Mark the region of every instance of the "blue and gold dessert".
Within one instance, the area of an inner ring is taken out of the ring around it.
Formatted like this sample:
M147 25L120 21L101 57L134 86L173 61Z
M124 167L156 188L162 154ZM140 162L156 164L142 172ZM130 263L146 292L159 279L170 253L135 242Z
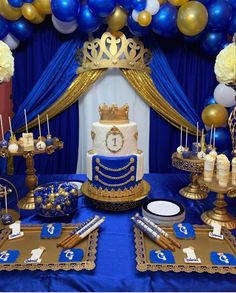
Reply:
M78 191L77 187L73 184L65 182L61 183L56 182L42 186L37 187L34 192L35 202L35 206L36 212L40 215L44 217L56 217L67 216L74 212L77 208L78 202Z
M142 193L143 187L142 181L143 175L143 152L137 148L138 136L137 123L129 121L128 115L129 113L129 108L127 104L120 108L116 105L107 106L105 103L99 107L100 121L93 123L91 134L93 145L93 149L87 152L87 166L88 190L94 195L98 197L115 198L127 197Z

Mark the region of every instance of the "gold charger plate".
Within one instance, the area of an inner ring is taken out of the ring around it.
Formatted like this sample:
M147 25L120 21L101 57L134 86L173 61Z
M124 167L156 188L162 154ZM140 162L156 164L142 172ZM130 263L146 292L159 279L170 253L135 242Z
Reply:
M88 189L88 182L83 183L82 187L81 188L82 193L89 198L97 209L101 209L109 211L124 211L129 210L135 208L141 204L143 199L147 197L149 192L151 188L148 182L144 180L142 181L143 187L143 189L141 193L134 195L133 195L126 197L111 197L99 196L91 193Z
M210 238L207 234L213 229L206 225L194 225L196 236L194 240L177 239L181 244L181 249L176 248L175 252L173 252L176 264L168 264L164 265L153 263L150 260L149 256L150 250L157 250L161 248L151 240L138 229L134 228L135 243L137 267L137 270L142 272L147 271L162 271L166 272L170 271L179 272L196 272L201 273L205 272L213 274L216 273L225 274L227 273L236 274L236 266L221 266L213 265L210 260L210 252L213 251L229 253L236 255L236 240L229 230L223 228L222 233L224 236L224 240L218 240ZM202 263L198 264L185 264L184 259L185 255L182 251L182 249L190 246L194 247L197 255L201 259ZM174 235L172 227L168 227L162 226L162 228L172 236Z
M11 264L0 264L0 271L7 270L5 271L20 270L31 270L29 271L39 270L43 271L50 270L56 271L59 270L63 270L67 271L72 269L78 271L83 269L88 270L92 270L95 268L96 252L97 243L98 235L98 229L93 232L87 237L78 244L75 248L81 248L84 252L84 256L81 262L65 262L63 263L58 261L59 256L63 248L56 246L57 242L61 239L69 234L77 225L67 224L69 225L63 225L63 229L60 238L56 239L41 239L40 237L42 225L22 225L21 229L24 233L24 237L13 240L8 240L8 235L11 233L9 229L5 229L0 232L0 251L9 250L20 250L20 255L16 262ZM38 264L24 264L24 260L30 257L32 250L41 246L44 246L46 249L42 256L42 262Z

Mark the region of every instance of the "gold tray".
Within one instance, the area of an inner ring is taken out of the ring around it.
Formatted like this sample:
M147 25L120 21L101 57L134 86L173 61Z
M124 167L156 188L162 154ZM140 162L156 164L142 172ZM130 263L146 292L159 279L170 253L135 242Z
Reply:
M84 256L82 262L67 262L63 263L58 261L59 256L62 249L61 247L56 247L56 243L61 239L69 234L77 225L68 224L63 226L61 237L57 239L41 239L40 237L42 225L22 225L20 230L24 232L24 237L13 240L8 240L8 236L11 232L8 228L0 231L0 251L9 250L20 250L20 255L16 262L11 264L0 264L0 271L7 270L5 271L20 270L31 270L29 271L39 270L43 271L50 270L56 271L59 270L63 270L67 271L72 269L78 271L83 269L88 270L93 270L95 267L96 251L98 235L98 229L93 232L87 237L78 244L75 248L81 248L84 252ZM30 257L31 250L39 247L43 245L46 249L42 256L42 262L38 264L24 264L24 260Z
M194 225L196 235L195 239L191 240L177 239L181 244L181 249L176 248L174 255L176 263L174 264L168 264L164 265L152 263L149 258L149 254L150 250L156 250L161 248L151 240L138 229L134 227L135 244L136 252L137 270L143 272L148 270L151 271L162 271L166 272L170 271L179 272L196 272L201 273L206 272L212 274L216 273L225 274L227 273L236 274L236 267L232 266L221 266L213 265L210 260L210 252L215 251L229 253L236 255L236 240L232 233L223 227L222 232L224 236L224 240L219 240L213 239L208 236L209 231L212 231L212 228L206 225ZM188 247L191 246L195 248L196 254L203 262L199 264L186 264L184 261L185 254L181 251L184 247ZM173 235L173 227L168 227L162 226L163 229L171 235Z

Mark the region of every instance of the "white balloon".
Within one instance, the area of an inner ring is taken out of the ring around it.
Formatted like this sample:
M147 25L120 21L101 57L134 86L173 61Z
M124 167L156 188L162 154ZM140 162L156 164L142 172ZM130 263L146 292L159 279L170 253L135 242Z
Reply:
M226 107L231 107L235 105L236 103L235 99L236 95L236 91L232 88L221 83L219 84L218 84L214 91L214 97L217 103L220 104L221 104Z
M139 11L138 11L134 9L133 9L132 13L132 17L134 21L138 22L138 19Z
M146 6L145 10L149 12L151 15L155 15L159 10L160 8L160 4L158 0L147 0L146 5Z
M73 32L77 29L78 25L76 20L69 22L63 22L59 20L53 15L52 16L52 22L57 31L58 31L64 34L69 34Z
M16 49L19 45L20 41L11 34L10 33L3 39L1 40L6 43L9 46L12 51Z

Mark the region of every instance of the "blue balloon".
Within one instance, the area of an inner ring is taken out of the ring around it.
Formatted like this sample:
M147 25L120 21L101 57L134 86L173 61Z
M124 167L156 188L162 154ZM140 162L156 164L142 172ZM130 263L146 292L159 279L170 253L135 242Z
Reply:
M118 0L117 3L121 6L128 11L131 11L129 10L133 9L133 4L131 0Z
M228 32L230 35L234 35L234 34L236 31L236 7L234 10L233 16L228 26ZM236 4L236 1L235 2Z
M207 28L211 29L212 30L218 30L218 31L223 29L227 26L231 19L233 14L233 10L231 4L224 0L213 0L215 1L211 1L207 7L208 11L208 23Z
M220 50L224 49L226 47L230 44L232 43L230 42L226 40L226 41L221 44Z
M90 32L95 32L100 26L102 22L102 19L93 14L91 10L89 8L87 4L83 4L85 5L82 5L79 14L78 12L77 20L79 27L79 28L81 31L89 33Z
M176 7L168 3L161 5L160 9L157 14L152 17L152 21L151 26L153 31L158 34L165 37L171 37L175 35L178 31L177 24L177 16L178 12Z
M29 39L32 35L34 30L34 25L30 22L25 19L23 17L15 21L9 21L9 32L15 37L19 40L22 41Z
M35 1L33 0L24 0L25 3L33 3Z
M76 0L51 0L51 4L52 12L56 18L60 20L65 22L69 22L75 20L77 15L80 8L80 2Z
M101 17L106 17L110 15L114 10L116 6L116 0L88 0L88 6L95 15Z
M11 6L15 8L19 8L24 4L24 0L8 0L8 2Z
M213 104L217 104L217 103L214 98L214 96L210 96L204 103L204 108L208 106L209 105Z
M230 5L234 8L236 8L236 1L234 0L226 0L229 4L230 2Z
M224 33L216 32L207 32L203 37L201 46L204 52L208 54L209 55L216 55L220 50L222 45L226 40L226 36Z
M145 10L146 6L146 0L132 0L133 8L138 11L140 11Z
M132 15L133 14L129 14L127 24L128 22L128 27L131 33L136 36L140 37L148 34L149 32L149 28L150 28L149 26L145 27L140 26L137 22L133 20Z
M8 25L8 21L4 18L1 16L0 17L0 40L6 37L9 31Z
M231 148L232 147L231 140L231 135L229 130L227 129L229 128L219 127L221 128L216 128L215 137L215 144L218 153L221 152L226 151L226 150ZM209 130L206 135L206 141L209 145L210 139L210 130Z

